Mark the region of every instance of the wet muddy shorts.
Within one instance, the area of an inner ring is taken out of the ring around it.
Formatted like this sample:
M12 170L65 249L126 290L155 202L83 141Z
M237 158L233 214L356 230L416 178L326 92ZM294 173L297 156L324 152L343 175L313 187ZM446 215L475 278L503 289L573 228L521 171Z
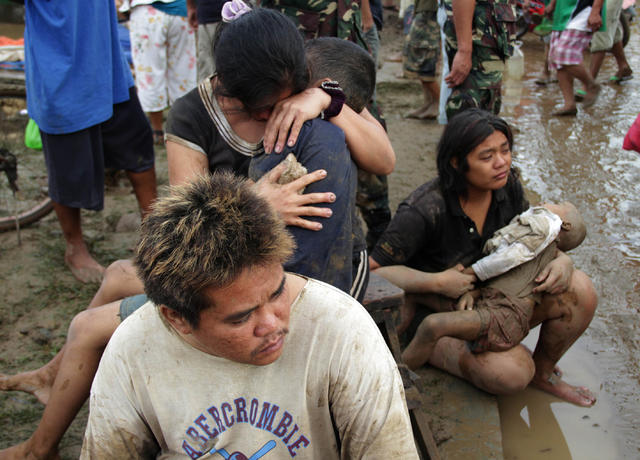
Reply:
M415 16L405 43L403 52L405 56L403 68L406 76L414 77L426 82L433 81L437 81L439 70L438 64L441 46L440 45L440 28L437 21L437 11L419 13Z
M592 36L591 32L584 31L573 29L567 29L563 31L552 31L549 54L549 66L553 69L558 69L563 66L572 65L580 65L583 60L583 52L588 46Z
M140 294L134 296L128 297L122 300L120 306L119 314L121 321L123 321L138 309L148 302L148 297L144 294Z
M154 166L153 138L151 128L136 95L135 87L130 87L130 100L113 105L113 116L104 122L73 133L57 135L41 132L49 185L49 195L56 202L69 207L93 210L102 210L104 203L104 176L105 168L120 169L136 173L148 170Z
M474 341L469 342L471 351L477 353L488 351L504 351L512 348L520 343L529 332L529 322L533 314L534 301L508 297L496 289L485 287L482 292L481 297L477 302L474 309L480 315L481 323L480 338Z

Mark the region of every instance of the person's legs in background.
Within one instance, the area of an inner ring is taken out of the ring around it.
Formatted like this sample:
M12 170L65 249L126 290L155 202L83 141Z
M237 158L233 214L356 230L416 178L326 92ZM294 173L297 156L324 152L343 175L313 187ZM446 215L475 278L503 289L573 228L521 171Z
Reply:
M405 42L405 50L404 71L405 75L417 77L421 82L424 101L423 105L407 114L408 118L427 119L434 119L438 116L440 92L438 65L440 53L440 28L437 21L437 11L423 11L416 14L413 20L409 34Z
M197 83L197 62L195 32L189 25L186 17L176 16L170 16L166 37L168 44L166 55L167 65L166 84L168 91L168 105L170 106L174 101L194 88Z
M201 24L198 25L197 36L197 81L199 82L211 75L215 72L215 60L213 50L213 42L216 30L220 23L216 22L217 23Z
M92 257L83 236L80 209L99 210L103 209L104 177L104 164L102 138L100 124L74 133L54 135L41 132L43 147L48 174L49 194L54 203L54 208L58 217L66 244L64 260L75 277L82 282L100 282L105 268Z
M169 46L167 35L167 29L171 16L156 9L149 5L140 5L132 8L129 21L131 34L132 54L135 70L135 80L141 105L148 114L153 132L154 143L163 144L163 110L168 107L167 78L167 50Z
M135 192L141 216L144 217L149 211L152 203L157 197L156 179L154 164L154 150L152 134L149 124L138 99L135 87L131 87L129 91L130 97L128 101L114 105L114 115L100 126L104 145L104 161L106 167L116 169L125 170Z
M623 35L622 26L619 19L621 15L623 0L607 0L606 5L606 30L594 33L591 43L591 53L590 70L591 76L595 79L598 75L605 58L606 52L610 51L613 55L616 61L618 70L616 74L610 78L612 82L618 82L630 79L632 75L632 71L624 53L624 48L622 42Z
M552 32L549 56L550 67L557 69L558 81L564 102L563 106L553 112L554 116L573 116L577 115L576 103L574 95L573 80L577 79L581 81L586 89L586 93L583 100L583 107L587 108L594 104L601 89L584 66L583 61L583 53L590 41L592 36L590 32L572 29Z

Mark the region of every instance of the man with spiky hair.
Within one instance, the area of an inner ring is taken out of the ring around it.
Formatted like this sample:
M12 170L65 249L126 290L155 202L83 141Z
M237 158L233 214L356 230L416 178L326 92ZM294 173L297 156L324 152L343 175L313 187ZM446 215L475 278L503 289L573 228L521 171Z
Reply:
M215 174L172 189L169 196L159 200L141 228L141 240L137 248L136 263L150 301L125 320L111 338L92 386L90 416L81 458L171 458L188 455L191 459L217 453L226 458L286 458L417 458L401 380L394 361L375 324L361 305L342 291L321 282L284 272L282 264L293 252L293 242L277 215L246 181L228 174Z

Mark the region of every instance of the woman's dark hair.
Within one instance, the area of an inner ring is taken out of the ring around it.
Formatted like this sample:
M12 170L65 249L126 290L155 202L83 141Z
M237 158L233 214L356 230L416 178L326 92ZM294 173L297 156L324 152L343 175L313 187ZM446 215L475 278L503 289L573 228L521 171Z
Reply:
M437 149L437 166L441 189L446 193L452 191L461 196L467 196L467 184L464 175L469 169L467 158L468 154L473 150L495 131L501 131L507 139L511 150L513 146L513 136L510 128L504 120L487 111L475 108L471 108L459 113L450 119L440 139ZM456 167L451 163L455 158Z
M299 93L308 86L308 76L303 39L292 21L281 13L266 8L257 8L228 23L221 23L214 45L216 72L221 85L217 89L217 94L238 99L249 112L254 112L271 103L271 99L285 89L290 88L293 94Z

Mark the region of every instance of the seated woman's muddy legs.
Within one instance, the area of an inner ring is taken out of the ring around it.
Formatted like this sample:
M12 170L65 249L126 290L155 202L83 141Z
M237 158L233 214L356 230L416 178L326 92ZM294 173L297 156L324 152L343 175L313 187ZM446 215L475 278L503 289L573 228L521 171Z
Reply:
M544 295L542 304L534 310L533 324L541 323L540 336L533 355L536 368L535 375L531 383L537 387L560 398L578 405L587 407L593 405L597 399L587 388L573 386L563 381L554 369L556 364L568 349L586 329L591 322L597 306L597 295L591 281L586 274L578 270L574 270L568 290L560 295Z

